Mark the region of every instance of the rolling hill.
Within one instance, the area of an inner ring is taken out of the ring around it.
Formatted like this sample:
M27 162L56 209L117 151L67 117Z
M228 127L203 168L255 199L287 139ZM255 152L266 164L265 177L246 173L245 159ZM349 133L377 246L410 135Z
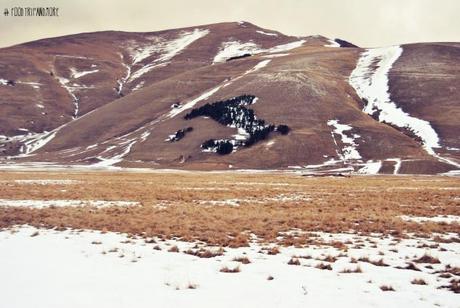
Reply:
M341 39L332 40L321 36L294 37L258 27L247 22L233 22L146 33L106 32L86 33L40 40L0 49L0 165L43 163L62 165L83 165L102 168L114 166L127 167L212 170L247 169L292 169L315 174L341 172L403 174L419 174L456 173L460 168L460 87L460 43L424 43L365 49Z

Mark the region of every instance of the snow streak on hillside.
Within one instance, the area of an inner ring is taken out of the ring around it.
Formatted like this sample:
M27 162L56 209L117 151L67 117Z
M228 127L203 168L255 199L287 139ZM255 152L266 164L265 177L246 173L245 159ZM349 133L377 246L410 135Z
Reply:
M230 41L222 43L220 50L216 56L215 56L213 61L214 63L219 62L224 62L228 59L232 57L239 56L247 53L250 54L260 53L262 49L258 45L253 42L249 42L243 43L239 41Z
M72 78L76 78L77 79L89 74L93 74L94 73L99 72L99 69L95 69L87 71L79 71L75 68L71 67L70 69Z
M68 93L72 98L72 101L74 105L74 112L73 117L74 119L78 117L79 107L79 99L75 94L76 87L70 86L70 80L67 79L63 77L57 77L59 82L62 86Z
M21 143L18 156L24 157L29 155L33 152L41 148L45 145L55 137L56 131L52 130L54 131L49 132L45 131L41 133L37 133L28 131L26 135L8 136L0 135L0 150L4 150L7 143L14 142Z
M361 54L356 67L351 74L349 78L349 82L356 91L360 98L364 100L365 104L363 111L370 115L376 115L379 121L389 123L398 127L409 130L422 140L425 150L432 155L436 154L432 148L439 148L439 137L428 121L416 118L403 111L397 104L390 99L388 74L393 65L401 55L404 50L399 46L390 46L392 47L369 49Z
M154 37L151 43L142 46L130 47L129 49L130 55L133 61L132 65L138 64L149 57L157 54L159 56L149 64L144 65L130 76L131 81L140 77L155 67L167 65L171 59L183 51L184 49L197 40L205 36L209 33L209 29L195 29L192 31L179 33L178 38L169 41L162 38Z
M355 159L357 160L362 158L356 148L357 146L355 139L361 137L356 134L350 134L350 136L346 136L345 132L354 129L350 126L345 124L339 124L339 120L330 120L326 123L330 126L334 127L334 130L331 134L335 144L338 149L339 147L335 138L334 133L340 135L341 141L345 146L341 149L341 154L337 149L337 155L343 160L351 160Z
M271 48L265 49L258 45L252 42L248 42L244 43L239 41L233 41L223 42L219 51L214 58L213 63L225 62L229 58L241 56L245 54L250 54L252 55L262 53L276 53L285 52L297 48L301 46L305 43L305 40L300 40L289 43L275 46Z

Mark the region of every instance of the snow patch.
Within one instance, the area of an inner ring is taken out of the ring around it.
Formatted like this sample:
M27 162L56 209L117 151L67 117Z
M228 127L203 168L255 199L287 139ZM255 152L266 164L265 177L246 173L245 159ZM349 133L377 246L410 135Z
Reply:
M402 162L400 158L390 158L392 159L387 159L387 161L391 161L395 162L395 165L393 174L395 174L395 175L399 173L401 166Z
M77 71L77 69L75 68L70 68L71 73L71 77L77 79L86 75L91 74L98 72L99 72L99 69L96 69L88 71Z
M145 82L146 81L142 81L136 85L132 90L133 92L138 90L144 86Z
M74 92L76 88L77 87L71 86L69 86L70 81L67 79L63 77L58 77L57 76L58 80L62 86L68 93L72 98L72 99L74 106L74 112L73 117L74 119L78 117L79 107L79 100L75 94Z
M17 184L34 185L67 185L78 184L82 182L80 181L75 180L57 179L24 179L22 180L14 180L13 182Z
M224 62L228 59L233 57L240 56L247 53L254 54L262 52L261 47L253 42L249 42L243 43L239 41L230 41L226 42L223 42L221 47L219 51L213 59L213 63Z
M253 42L248 42L244 43L239 41L231 41L222 43L222 45L219 51L213 60L213 63L225 62L228 59L233 57L240 56L247 53L251 54L270 53L280 53L288 51L301 46L305 43L305 39L293 42L272 47L268 49L264 49L258 45Z
M269 59L281 57L287 56L290 54L286 53L278 53L280 54L276 54L264 55L261 57L265 58L269 58Z
M345 146L340 150L342 151L337 150L337 153L340 158L345 161L348 160L357 160L362 158L356 148L357 146L355 139L361 137L356 134L352 134L351 136L347 136L344 132L352 129L352 127L348 125L344 124L339 124L338 120L330 120L326 123L330 126L334 127L334 129L331 133L333 140L338 149L338 145L335 138L334 133L340 135L341 141Z
M368 175L378 174L379 171L382 165L382 162L380 161L375 161L369 160L371 161L366 162L364 166L357 171L357 173L362 174L370 174Z
M441 223L445 223L449 224L454 223L460 224L460 216L450 215L439 215L431 217L411 216L403 215L398 217L405 221L410 221L420 223L428 222Z
M364 100L365 104L363 111L368 114L376 116L380 122L385 122L409 130L422 140L423 146L426 152L439 160L460 168L460 164L453 160L448 158L442 157L435 152L433 148L440 148L440 139L436 132L428 121L416 118L403 111L397 104L390 99L388 74L394 64L402 54L403 50L401 46L391 46L391 47L368 49L361 54L356 67L352 72L349 78L349 83L353 87L360 98Z
M23 143L20 149L20 153L24 156L30 155L32 153L36 151L44 146L55 137L56 133L55 131L47 132L46 131L42 133L30 133L27 135L17 140Z
M300 47L307 41L305 40L298 40L300 41L295 41L290 43L279 45L266 50L269 53L277 53L286 52L293 49Z
M339 43L338 44L335 40L329 39L328 38L328 42L329 44L323 46L326 47L335 47L333 48L341 47Z
M352 72L349 78L349 82L356 91L360 98L367 101L363 111L371 116L378 112L378 121L389 123L399 127L408 129L421 139L424 145L425 150L430 154L434 154L433 148L439 148L439 137L428 121L422 120L411 116L399 107L390 99L388 74L394 64L402 54L403 50L400 46L392 46L392 47L369 49L362 53L359 59L356 67Z
M266 32L258 30L256 32L261 34L269 36L273 36L277 37L278 35L279 34Z
M133 61L132 66L138 64L147 58L154 55L160 55L154 60L150 64L144 65L130 76L128 81L135 80L156 67L167 65L172 58L179 54L192 43L210 33L208 29L199 29L197 28L192 31L182 32L179 35L176 39L168 41L160 37L155 37L151 39L152 41L146 46L129 47L130 55Z

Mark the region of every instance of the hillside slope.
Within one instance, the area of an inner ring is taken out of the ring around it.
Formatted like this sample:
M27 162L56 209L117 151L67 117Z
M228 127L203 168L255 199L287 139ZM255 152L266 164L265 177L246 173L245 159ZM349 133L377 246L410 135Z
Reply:
M42 40L0 49L0 155L2 164L14 164L26 162L48 162L67 165L80 165L196 169L299 169L313 173L350 171L364 173L441 173L460 169L459 107L460 43L416 44L364 50L342 40L335 41L319 36L291 37L244 22L217 24L147 33L106 32L88 33Z

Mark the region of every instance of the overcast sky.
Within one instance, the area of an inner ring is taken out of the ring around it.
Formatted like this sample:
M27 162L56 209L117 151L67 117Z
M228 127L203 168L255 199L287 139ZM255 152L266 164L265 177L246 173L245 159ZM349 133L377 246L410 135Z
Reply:
M332 38L342 38L364 47L381 46L413 42L442 41L460 41L460 0L236 0L228 1L206 0L38 0L0 0L0 47L11 45L37 39L75 33L105 30L152 31L227 21L248 21L264 28L276 30L291 35L310 35L319 34ZM60 17L7 17L3 15L4 9L15 6L28 7L43 6L52 6L59 7Z

